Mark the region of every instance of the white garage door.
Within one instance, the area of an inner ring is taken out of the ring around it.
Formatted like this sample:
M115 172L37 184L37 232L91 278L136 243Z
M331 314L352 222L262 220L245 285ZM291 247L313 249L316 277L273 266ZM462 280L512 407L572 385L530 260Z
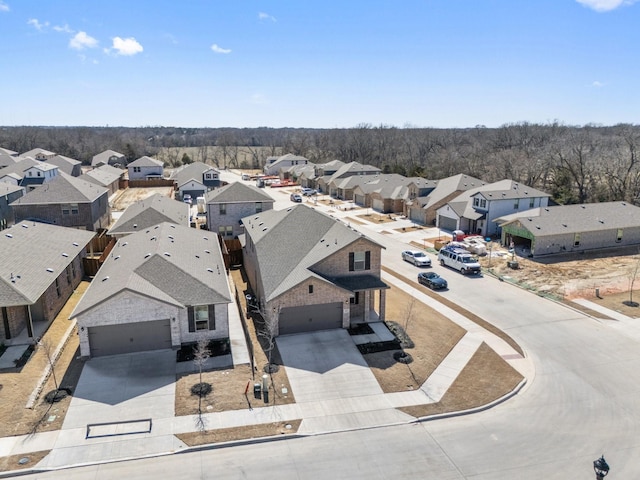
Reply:
M372 206L374 210L382 212L384 209L384 201L381 199L374 199L372 203Z
M93 357L162 349L171 349L171 332L169 319L162 320L116 325L89 327L89 339L91 356Z
M457 229L457 224L456 220L448 217L440 216L439 217L438 225L440 229L452 231Z
M331 303L316 305L283 308L280 313L279 322L279 334L281 335L331 329L342 328L342 302Z

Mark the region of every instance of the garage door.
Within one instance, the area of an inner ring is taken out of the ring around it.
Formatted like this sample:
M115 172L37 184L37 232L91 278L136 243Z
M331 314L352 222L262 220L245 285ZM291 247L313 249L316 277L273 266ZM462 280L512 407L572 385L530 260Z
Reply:
M380 199L374 199L372 205L372 207L374 210L382 212L384 209L384 200Z
M364 195L354 195L354 203L364 206L365 199Z
M281 335L331 329L342 328L342 303L333 303L307 306L283 308L280 313L279 324L279 334Z
M457 221L454 219L448 217L440 216L439 217L438 225L440 229L452 231L457 229Z
M163 320L116 325L89 327L89 339L91 355L93 357L171 348L171 339L170 320Z
M425 219L425 214L424 209L420 208L412 208L409 210L410 220L411 220L418 223L423 223Z

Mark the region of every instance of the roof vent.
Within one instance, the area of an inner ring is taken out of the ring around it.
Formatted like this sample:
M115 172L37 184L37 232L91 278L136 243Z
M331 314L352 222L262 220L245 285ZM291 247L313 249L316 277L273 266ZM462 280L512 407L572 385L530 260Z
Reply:
M55 271L51 268L47 268L46 271L50 273L52 273Z
M535 228L537 229L540 229L540 226L538 225L537 224Z
M208 241L208 237L203 237L203 239Z
M199 260L200 256L196 254L195 257L196 258L198 258Z
M210 251L209 250L205 250L204 249L205 253L210 254Z
M105 276L102 280L102 282L107 281L109 278L109 276Z
M165 252L162 254L168 257L172 256L171 255L169 252Z
M6 234L4 235L8 238L13 238L13 235L11 234Z
M213 273L213 269L209 268L207 268L207 271L211 273Z
M133 227L134 229L137 228L137 224L133 224Z
M263 228L262 230L263 232L267 231L267 228Z
M599 223L604 224L604 220L600 219L599 220L598 219Z
M128 242L125 242L121 245L124 246L128 245Z
M153 241L157 239L157 238L158 237L154 236L149 239L152 241Z
M76 247L80 246L79 245L77 242L73 242L73 244L72 245Z
M20 225L24 228L28 228L28 225L24 224Z
M66 257L70 256L68 254L63 252L62 255L62 256L66 258Z
M567 226L568 225L563 223L562 226L566 228Z
M169 235L168 238L172 240L175 238L171 235Z
M586 206L585 205L581 205L581 208L586 209Z
M114 260L116 260L120 258L120 255L118 255L114 257Z
M144 257L145 259L150 257L151 255L151 253L147 253L147 255L146 253Z

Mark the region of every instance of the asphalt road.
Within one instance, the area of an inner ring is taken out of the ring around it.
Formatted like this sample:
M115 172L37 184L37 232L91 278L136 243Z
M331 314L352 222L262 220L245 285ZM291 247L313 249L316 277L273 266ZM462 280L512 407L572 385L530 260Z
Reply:
M442 294L505 330L523 346L535 365L535 375L518 395L497 407L478 414L414 424L249 445L85 468L41 475L36 478L219 478L259 478L272 475L282 479L330 478L361 479L451 479L496 480L583 479L594 478L592 461L604 454L611 467L610 479L640 478L640 391L640 345L635 334L611 323L599 321L490 277L470 278L435 265L434 269L448 279L451 288ZM417 275L419 269L400 260L399 252L407 246L365 227L362 231L386 247L382 261L402 273Z

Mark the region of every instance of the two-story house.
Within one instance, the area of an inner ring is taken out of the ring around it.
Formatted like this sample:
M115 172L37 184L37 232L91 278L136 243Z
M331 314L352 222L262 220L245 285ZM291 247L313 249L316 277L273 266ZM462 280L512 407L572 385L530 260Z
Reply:
M178 192L176 196L183 200L185 194L191 195L192 200L205 195L209 191L220 186L220 182L219 171L210 165L199 162L195 162L175 169L170 177L175 183L175 187Z
M41 161L45 161L56 156L56 153L40 148L35 148L24 153L19 156L24 157L30 157L36 160Z
M292 166L303 165L309 164L309 160L307 158L300 156L291 154L287 154L274 159L270 156L265 165L263 170L265 175L279 175L281 169L286 169Z
M437 226L442 229L451 230L461 230L465 232L485 236L494 236L500 234L499 226L494 220L500 217L528 209L547 206L550 195L531 187L509 180L503 180L498 182L485 185L462 193L437 210L438 221Z
M382 172L379 168L357 162L351 162L341 166L338 170L329 177L323 176L318 179L318 189L324 193L345 200L353 200L353 188L359 184L367 181L367 179L362 180L357 178L350 177L361 177L373 175L378 175Z
M125 155L115 151L111 150L107 150L92 157L91 166L94 168L100 167L102 165L109 165L118 168L124 168L127 162Z
M347 327L359 323L384 321L386 290L388 286L380 279L382 246L350 228L340 221L305 205L298 205L284 210L271 210L242 219L247 232L242 236L244 263L248 281L268 322L273 322L274 330L279 335Z
M110 211L107 189L66 174L61 173L44 185L38 187L10 204L14 212L16 223L25 220L35 220L61 226L85 229L92 231L108 227L110 223Z
M68 157L60 155L55 155L55 156L46 160L46 163L57 166L59 169L59 171L75 177L79 177L82 173L81 162L75 159Z
M110 197L120 189L120 183L126 172L125 170L105 164L101 164L100 166L88 171L78 178L103 187L107 189Z
M190 214L190 206L184 203L176 201L168 197L158 194L153 195L138 201L130 205L120 216L110 228L108 232L111 236L118 238L147 229L161 223L172 223L178 225L189 226Z
M119 240L71 315L77 320L81 357L92 357L161 349L177 349L186 344L194 344L200 339L229 339L229 305L232 299L226 270L217 236L205 231L169 223L163 223L127 236Z
M59 174L59 170L57 166L43 162L38 162L38 163L26 169L20 182L20 186L24 186L29 192L39 186L52 180Z
M259 188L239 182L234 182L207 193L205 197L207 209L207 225L209 230L216 232L222 237L228 239L234 238L243 233L245 228L241 220L250 215L260 214L273 208L274 199Z
M128 175L129 180L144 180L158 178L163 178L164 166L162 161L147 156L143 156L127 165Z

